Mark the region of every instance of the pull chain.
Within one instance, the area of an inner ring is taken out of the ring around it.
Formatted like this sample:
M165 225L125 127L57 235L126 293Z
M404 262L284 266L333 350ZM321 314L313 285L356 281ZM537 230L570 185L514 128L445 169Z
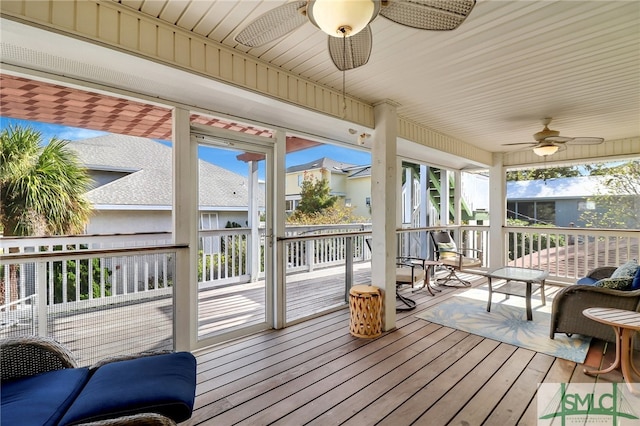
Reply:
M343 106L343 111L342 118L346 118L347 113L346 92L346 35L346 31L342 31L343 39L343 61L342 84Z

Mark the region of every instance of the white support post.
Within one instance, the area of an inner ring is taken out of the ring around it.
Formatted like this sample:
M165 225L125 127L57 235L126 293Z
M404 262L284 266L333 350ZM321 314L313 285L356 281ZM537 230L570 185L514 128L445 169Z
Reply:
M37 267L37 271L36 275L37 279L37 297L36 301L37 305L37 336L47 336L48 320L47 293L47 262L36 262Z
M176 244L188 244L190 249L178 251L176 262L176 277L174 281L174 343L175 349L189 351L195 348L197 343L197 301L198 281L197 274L198 222L198 167L197 142L192 142L190 136L190 111L176 107L173 111L173 207L172 214L174 240Z
M272 266L271 270L275 275L273 282L273 307L274 317L273 326L277 329L283 328L286 322L286 287L285 248L284 242L278 242L276 238L285 236L286 215L285 211L286 207L286 201L285 197L286 191L286 132L281 129L277 129L274 135L276 140L273 165L272 169L274 173L273 184L272 210L274 215L270 238L267 238L267 243L269 247L265 248L265 254L270 261ZM269 225L266 230L269 232Z
M390 101L386 101L375 105L374 110L376 127L372 145L372 176L371 183L372 205L372 250L371 269L372 285L380 288L384 291L383 314L383 330L389 330L395 328L396 315L395 280L396 235L398 206L397 161L397 105Z
M429 167L421 164L420 167L420 220L419 227L429 227L428 214L431 205L428 192L429 178L428 173ZM427 237L427 233L423 232L421 236L421 252L417 255L426 259L430 258L430 242Z
M248 164L249 173L248 186L249 199L248 204L248 226L250 229L250 240L248 246L248 260L250 279L251 282L256 282L259 274L260 256L260 246L259 223L260 225L257 196L259 190L258 173L258 161L249 161Z
M454 225L461 225L462 223L462 176L461 171L457 170L453 172L454 180Z
M503 166L503 153L493 153L493 164L490 169L489 184L489 215L490 219L489 228L489 245L490 251L488 261L488 267L492 268L496 267L503 266L505 261L505 241L503 235L503 227L506 222L506 175Z

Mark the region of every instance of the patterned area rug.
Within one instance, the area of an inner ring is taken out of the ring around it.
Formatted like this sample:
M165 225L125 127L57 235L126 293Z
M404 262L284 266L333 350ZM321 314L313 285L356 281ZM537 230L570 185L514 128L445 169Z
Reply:
M553 340L549 338L550 313L552 301L550 297L546 298L546 306L542 306L538 293L534 293L532 300L533 321L526 321L525 301L523 297L512 296L507 300L503 294L494 293L490 312L486 311L488 296L488 290L484 287L478 287L454 296L448 300L417 314L418 318L516 346L532 350L579 363L584 363L590 344L591 338L575 335L571 338L563 334L557 334Z

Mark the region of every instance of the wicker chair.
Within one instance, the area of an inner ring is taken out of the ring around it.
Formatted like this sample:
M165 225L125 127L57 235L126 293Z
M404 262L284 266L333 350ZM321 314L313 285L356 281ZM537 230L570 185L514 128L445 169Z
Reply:
M550 338L554 339L555 333L564 333L568 335L577 334L593 337L614 343L616 338L612 327L604 324L598 323L585 317L582 313L583 310L592 307L608 307L636 311L640 312L640 290L624 291L586 285L575 284L564 288L558 292L553 301L550 328ZM610 277L616 267L602 267L592 271L585 277L595 281ZM635 339L635 347L640 349L640 339Z
M34 336L23 336L0 340L0 377L2 382L15 380L57 370L79 368L72 353L55 341L49 338ZM137 414L125 415L114 418L80 424L87 426L127 426L131 425L152 426L176 426L176 421L157 413L139 413ZM134 358L131 356L109 359L108 362L114 362ZM100 362L89 369L94 371L106 362ZM135 357L158 355L150 352L138 355Z

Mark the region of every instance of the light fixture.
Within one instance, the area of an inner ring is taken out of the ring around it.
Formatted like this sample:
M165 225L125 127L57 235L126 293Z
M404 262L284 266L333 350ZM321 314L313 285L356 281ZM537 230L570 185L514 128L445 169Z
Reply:
M307 14L311 22L327 34L334 37L347 37L355 35L364 29L378 13L380 6L380 2L371 0L310 0L307 9Z
M537 146L533 148L534 153L539 156L547 156L552 155L557 152L559 147L557 145L553 144L547 144L543 145Z

